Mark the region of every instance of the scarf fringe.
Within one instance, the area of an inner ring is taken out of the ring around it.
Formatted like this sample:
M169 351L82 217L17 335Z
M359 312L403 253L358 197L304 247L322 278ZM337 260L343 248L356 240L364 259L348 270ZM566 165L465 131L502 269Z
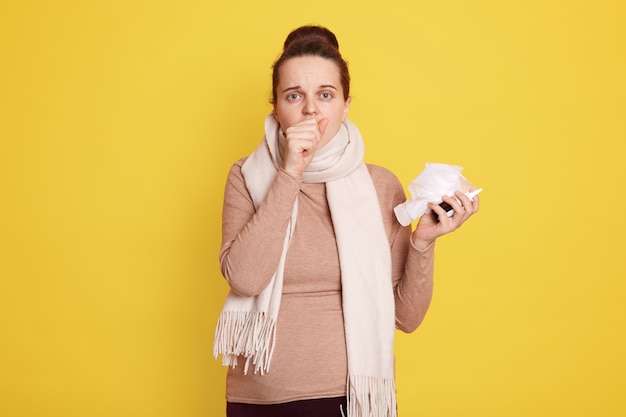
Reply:
M396 390L393 378L385 378L368 376L350 375L348 378L348 390L347 417L397 417Z
M235 368L238 364L238 357L242 356L246 358L244 366L244 374L247 374L251 362L254 367L254 373L268 373L270 362L274 348L276 336L276 322L265 312L223 311L219 317L215 333L214 350L214 357L217 358L221 353L223 366L231 366Z

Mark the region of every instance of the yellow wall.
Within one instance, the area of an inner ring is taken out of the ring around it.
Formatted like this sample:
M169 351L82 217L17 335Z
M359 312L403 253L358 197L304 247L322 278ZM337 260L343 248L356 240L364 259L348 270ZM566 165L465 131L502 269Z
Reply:
M436 289L431 311L422 327L413 335L397 335L399 405L402 416L618 416L626 413L623 391L626 384L626 287L624 197L624 143L626 139L626 8L621 0L432 1L410 0L377 4L354 0L284 1L25 1L3 1L0 11L0 416L107 416L194 417L223 415L224 371L212 357L213 326L226 291L218 266L221 201L226 172L233 161L250 152L260 139L270 90L270 67L288 31L304 23L322 23L336 32L353 74L352 118L362 130L368 146L367 160L391 168L407 185L428 161L461 164L468 179L483 188L481 212L459 231L438 242Z

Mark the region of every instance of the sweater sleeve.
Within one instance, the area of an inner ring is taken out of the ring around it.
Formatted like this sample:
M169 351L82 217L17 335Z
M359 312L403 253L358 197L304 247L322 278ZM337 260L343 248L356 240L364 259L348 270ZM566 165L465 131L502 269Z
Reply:
M247 297L258 295L269 283L277 268L287 227L300 187L300 181L291 177L280 169L264 200L256 210L245 184L241 169L245 158L232 165L227 178L222 216L222 244L220 254L221 271L234 293Z
M405 262L398 265L403 267L403 272L398 279L394 279L394 293L396 305L396 327L401 330L408 333L413 332L422 322L430 305L432 297L433 287L434 255L434 243L423 251L420 251L410 244ZM410 236L405 241L410 242Z
M434 257L434 244L421 251L415 248L411 243L411 226L402 226L395 217L393 208L406 200L403 188L396 176L386 169L378 167L370 167L371 173L377 189L385 226L387 231L391 250L392 262L392 280L394 289L396 326L399 330L409 333L414 331L422 322L430 305L432 297L433 285Z

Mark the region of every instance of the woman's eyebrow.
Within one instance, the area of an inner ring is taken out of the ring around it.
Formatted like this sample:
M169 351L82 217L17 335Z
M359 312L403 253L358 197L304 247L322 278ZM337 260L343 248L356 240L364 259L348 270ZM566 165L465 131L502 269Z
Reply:
M293 86L285 88L281 93L284 93L295 90L300 90L301 88L301 86L297 85L299 86ZM337 87L331 84L324 84L317 87L320 89L330 88L334 90L338 91Z
M294 87L289 87L283 90L281 93L285 93L289 91L296 90L298 90L302 88L299 86L292 86Z

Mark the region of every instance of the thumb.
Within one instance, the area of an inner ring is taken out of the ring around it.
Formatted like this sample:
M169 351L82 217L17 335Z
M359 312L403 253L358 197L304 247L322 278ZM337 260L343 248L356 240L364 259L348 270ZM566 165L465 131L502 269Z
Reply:
M321 134L323 134L324 133L329 121L329 119L327 118L322 118L318 123L318 127Z

